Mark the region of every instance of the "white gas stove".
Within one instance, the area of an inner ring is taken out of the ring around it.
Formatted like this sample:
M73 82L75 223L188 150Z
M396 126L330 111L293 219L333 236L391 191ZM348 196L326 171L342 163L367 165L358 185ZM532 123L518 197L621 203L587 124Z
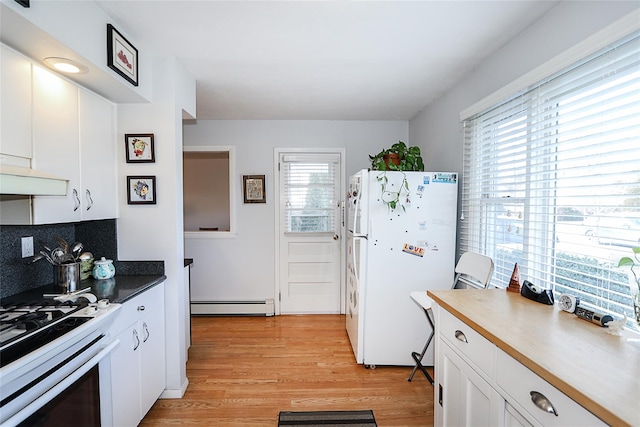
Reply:
M108 330L120 305L103 300L97 301L94 295L86 294L64 295L55 299L51 297L36 301L24 301L0 307L0 426L31 424L30 418L43 407L91 369L97 367L118 343L109 341ZM110 408L104 407L100 411L109 412Z

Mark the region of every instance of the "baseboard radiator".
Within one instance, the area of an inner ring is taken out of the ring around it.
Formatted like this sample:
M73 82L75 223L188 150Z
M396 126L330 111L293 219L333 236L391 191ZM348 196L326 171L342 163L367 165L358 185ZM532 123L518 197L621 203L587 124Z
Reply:
M191 302L191 315L222 315L227 316L231 315L246 316L273 316L275 312L274 302L273 298L261 301L201 301Z

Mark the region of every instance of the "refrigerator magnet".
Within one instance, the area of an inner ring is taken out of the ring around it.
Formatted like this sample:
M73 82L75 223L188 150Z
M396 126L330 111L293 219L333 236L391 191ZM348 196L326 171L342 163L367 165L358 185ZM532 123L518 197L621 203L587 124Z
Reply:
M405 243L403 248L403 252L422 257L424 256L425 249L414 245L411 245L407 243Z

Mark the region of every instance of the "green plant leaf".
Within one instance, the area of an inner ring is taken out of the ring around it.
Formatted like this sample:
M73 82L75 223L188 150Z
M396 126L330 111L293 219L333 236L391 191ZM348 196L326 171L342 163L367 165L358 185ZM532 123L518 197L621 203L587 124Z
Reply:
M635 263L633 259L629 257L623 257L619 260L618 267L630 267L635 265Z

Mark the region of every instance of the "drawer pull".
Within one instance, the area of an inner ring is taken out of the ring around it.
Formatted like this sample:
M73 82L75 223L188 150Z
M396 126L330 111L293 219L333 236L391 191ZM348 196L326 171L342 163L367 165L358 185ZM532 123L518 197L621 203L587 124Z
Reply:
M468 342L465 335L462 331L458 330L455 331L455 336L458 340L463 342L468 343Z
M558 416L558 414L554 407L548 399L542 394L536 391L531 391L530 393L532 402L539 408L544 411L551 414Z

